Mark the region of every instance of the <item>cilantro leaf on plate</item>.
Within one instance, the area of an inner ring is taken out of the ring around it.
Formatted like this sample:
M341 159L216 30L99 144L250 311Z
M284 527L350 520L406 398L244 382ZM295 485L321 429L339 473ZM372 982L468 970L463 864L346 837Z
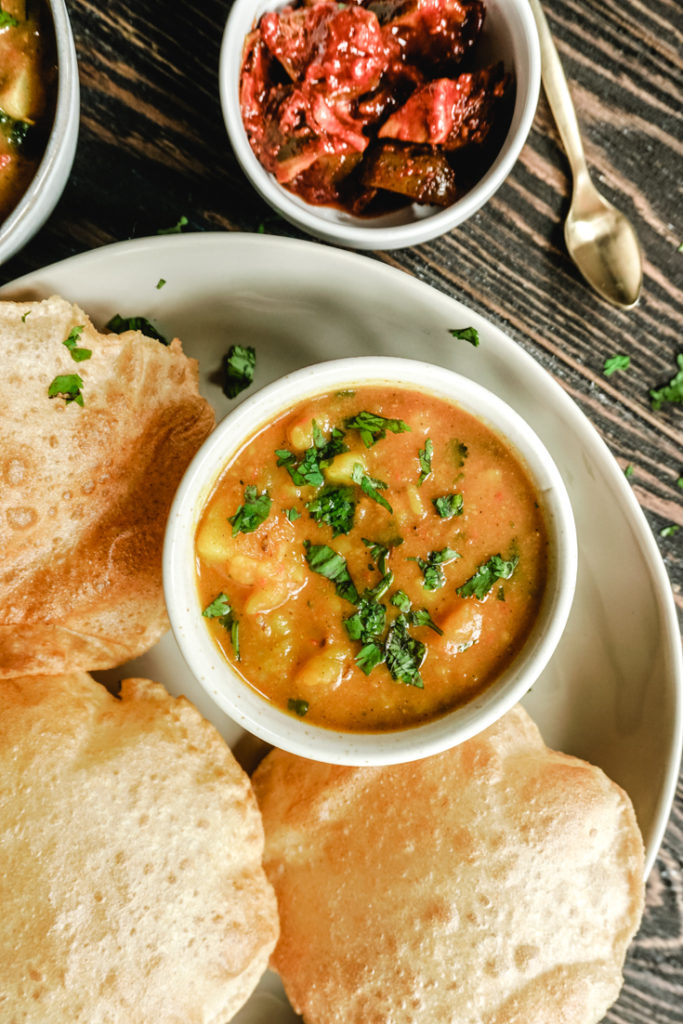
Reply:
M222 389L227 398L234 398L243 390L250 386L253 381L256 359L256 353L253 346L232 345L223 357L222 364Z
M158 341L166 346L170 345L168 339L162 334L157 329L147 318L140 316L123 317L119 314L115 314L105 325L105 329L117 334L123 333L129 330L133 330L138 331L144 335Z
M475 347L479 346L480 341L477 329L469 327L458 329L449 329L449 333L455 338L459 340L465 340Z

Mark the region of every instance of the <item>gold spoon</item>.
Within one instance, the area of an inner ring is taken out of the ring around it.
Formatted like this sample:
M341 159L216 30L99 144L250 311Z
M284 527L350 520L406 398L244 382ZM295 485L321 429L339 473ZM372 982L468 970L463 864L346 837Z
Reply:
M565 241L569 253L587 282L606 300L621 307L630 308L638 301L642 283L642 265L640 248L635 231L629 219L602 196L593 185L587 165L576 114L566 78L540 0L529 0L540 37L543 86L568 158L573 177L572 199L565 224Z

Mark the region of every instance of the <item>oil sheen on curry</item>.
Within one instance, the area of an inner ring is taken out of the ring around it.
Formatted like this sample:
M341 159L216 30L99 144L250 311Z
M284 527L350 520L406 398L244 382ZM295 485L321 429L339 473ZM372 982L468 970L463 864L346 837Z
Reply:
M420 390L376 385L306 398L253 435L224 469L204 509L196 533L196 560L200 603L209 630L227 660L250 685L275 705L318 725L349 732L394 730L429 721L472 699L495 680L525 642L541 602L547 576L547 535L542 511L525 467L504 441L487 426L455 404Z

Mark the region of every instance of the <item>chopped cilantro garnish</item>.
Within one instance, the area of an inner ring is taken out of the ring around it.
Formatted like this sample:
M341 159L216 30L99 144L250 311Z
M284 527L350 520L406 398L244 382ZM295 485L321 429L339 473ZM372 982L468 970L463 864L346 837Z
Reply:
M509 579L515 570L519 560L518 556L513 556L510 560L505 560L498 554L492 556L478 567L475 573L462 585L456 589L456 593L463 598L476 597L479 601L484 599L498 579Z
M631 479L634 474L634 467L631 463L624 468L624 475L627 479Z
M278 456L277 465L286 468L293 482L298 486L309 485L319 487L325 483L322 470L328 466L335 456L347 450L343 440L345 434L338 428L334 428L331 433L330 438L326 439L317 424L313 420L313 445L307 449L300 460L288 449L279 449L274 452Z
M306 553L305 557L311 570L320 574L334 583L336 594L354 604L358 601L358 593L349 573L346 561L343 556L326 545L313 545L307 539L304 543Z
M301 517L301 513L294 507L291 507L283 510L284 514L289 521L292 522L296 521L297 519Z
M327 485L310 501L305 503L310 515L319 524L328 524L332 529L334 538L340 533L347 534L353 528L355 509L355 492L353 488L346 486Z
M215 619L230 633L236 660L240 661L239 632L239 621L235 618L227 595L222 592L202 611L204 617Z
M364 493L391 513L393 513L393 509L389 503L378 491L387 489L387 484L366 474L361 463L355 463L352 470L352 480L361 487Z
M446 547L438 551L431 551L426 559L419 557L410 560L415 560L423 573L423 587L427 590L432 591L440 588L445 583L445 579L442 566L460 557L459 553L452 549Z
M355 657L355 661L359 668L367 675L376 667L385 660L385 653L383 645L374 641L371 641L363 645L361 649Z
M399 608L403 613L410 611L411 607L411 601L407 594L402 590L398 590L390 597L391 604Z
M156 285L156 289L159 290L164 287L166 283L166 279L160 277Z
M662 528L659 532L660 536L664 538L672 536L678 532L680 528L680 526L676 524L670 524Z
M223 357L222 364L222 390L227 397L232 399L253 382L256 357L255 349L251 346L232 345Z
M22 315L21 319L22 323L26 323L27 317L31 314L32 310L28 310Z
M308 701L302 699L290 698L287 705L289 711L293 712L299 716L302 717L308 713L309 705Z
M432 500L435 510L439 517L446 519L450 519L463 513L463 498L462 494L456 493L450 493L433 499Z
M462 468L468 453L467 446L462 442L456 439L452 439L449 443L449 449L453 459L457 468Z
M345 422L345 429L357 429L366 448L370 448L378 441L384 438L387 432L400 433L412 430L403 420L388 418L366 411L362 411L352 417L348 418Z
M160 235L165 235L169 234L180 233L184 227L188 226L188 218L184 215L181 216L173 227L158 229L157 234Z
M10 27L17 27L19 23L18 19L10 13L3 10L0 5L0 29Z
M460 340L464 340L476 347L480 344L480 341L477 329L470 327L459 329L449 329L449 333L455 338Z
M391 548L399 546L403 543L403 538L397 537L384 544L365 538L361 538L364 545L369 549L370 555L380 572L384 575L388 573L387 560Z
M387 668L394 680L423 689L423 683L419 671L426 654L426 648L424 644L409 634L407 617L400 613L390 627L384 647L384 652Z
M425 442L425 448L418 450L418 456L420 467L420 472L418 480L418 486L421 486L431 473L432 467L433 443L431 439L427 438Z
M84 400L81 391L83 384L82 378L77 374L69 374L65 375L59 375L55 377L49 386L48 393L49 398L59 397L64 398L67 405L74 401L83 408Z
M417 626L427 626L439 635L443 635L443 630L433 622L430 614L427 609L423 608L415 610L411 609L406 614L406 618L410 625Z
M683 352L677 356L677 364L679 369L675 376L670 380L669 384L660 389L650 390L651 405L655 412L659 410L664 402L677 403L683 403Z
M615 355L604 360L603 373L606 376L610 376L616 371L628 369L630 365L630 356L623 354L615 354Z
M139 331L146 336L156 340L165 345L169 345L168 339L158 331L156 327L146 318L141 316L123 317L116 313L106 324L106 329L114 333L120 334L126 331L131 330Z
M271 499L266 490L260 494L255 486L250 485L245 488L244 495L244 504L240 505L234 515L227 520L232 524L232 535L253 532L263 523L270 513Z
M64 345L69 351L73 360L77 362L83 361L91 358L92 354L92 349L78 347L77 343L84 329L83 325L73 327L68 336L63 342Z
M676 483L677 487L683 490L683 476L682 476L678 478Z
M366 592L359 600L356 612L343 621L349 637L353 640L359 640L363 643L378 642L386 623L386 607Z

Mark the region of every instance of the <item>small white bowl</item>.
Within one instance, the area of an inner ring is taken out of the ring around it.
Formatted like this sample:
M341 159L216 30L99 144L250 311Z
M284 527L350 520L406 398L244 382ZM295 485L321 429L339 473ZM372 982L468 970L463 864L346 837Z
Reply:
M283 0L235 0L228 18L221 48L219 79L222 110L229 138L236 156L245 174L262 197L289 222L313 236L345 247L361 249L393 249L418 244L446 233L474 214L498 189L512 169L527 138L537 105L540 85L540 48L536 27L527 0L486 0L486 16L478 53L482 66L502 59L506 70L515 71L516 97L508 133L494 162L473 188L453 204L445 208L415 204L389 214L375 217L357 217L336 208L309 204L283 187L261 164L251 148L242 120L239 97L240 72L245 38L263 13L283 6Z
M575 586L577 566L577 544L572 509L563 481L546 448L524 420L497 396L463 376L431 364L395 357L357 357L322 363L293 372L250 396L224 418L196 455L183 478L170 511L163 556L164 591L173 633L187 664L210 697L239 725L272 745L315 760L338 764L373 765L411 761L452 747L487 727L519 701L539 676L558 643L568 617ZM275 707L249 686L231 667L212 640L202 613L195 571L195 533L203 508L226 463L259 428L305 397L361 385L388 383L420 388L453 401L483 421L506 440L523 460L539 493L547 522L550 557L546 589L535 623L525 643L513 662L485 691L466 704L433 721L397 731L366 733L338 732L315 725Z
M57 100L52 126L42 159L30 184L16 207L0 225L0 263L5 262L27 243L40 229L52 212L62 194L70 173L77 145L80 109L80 98L77 57L66 6L63 0L47 0L46 5L52 17L55 36L58 71Z

